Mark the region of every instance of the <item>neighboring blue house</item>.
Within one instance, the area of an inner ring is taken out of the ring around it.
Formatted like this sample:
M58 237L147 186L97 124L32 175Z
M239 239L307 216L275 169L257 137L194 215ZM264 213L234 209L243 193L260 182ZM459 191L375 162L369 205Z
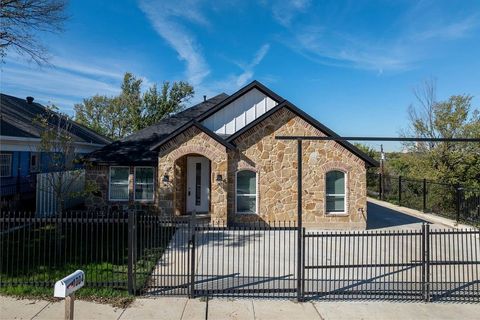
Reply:
M33 194L35 187L35 177L37 173L49 171L49 154L38 153L40 142L41 127L35 123L35 119L49 115L49 122L53 125L58 116L52 113L39 103L35 103L33 96L23 99L4 94L0 94L0 178L0 195L3 199L20 194ZM86 154L109 144L111 140L77 123L72 121L70 131L73 136L76 154Z

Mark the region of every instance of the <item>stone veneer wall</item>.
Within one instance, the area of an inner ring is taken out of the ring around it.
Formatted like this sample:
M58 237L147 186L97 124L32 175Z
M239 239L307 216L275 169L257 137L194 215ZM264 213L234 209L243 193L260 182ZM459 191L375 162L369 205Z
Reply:
M106 209L115 210L134 209L149 210L153 209L154 203L148 202L134 201L134 166L129 167L129 201L108 201L109 195L109 166L101 165L97 165L95 166L89 166L86 170L86 182L96 186L96 190L87 196L85 202L86 207L91 210L102 210ZM155 189L157 185L157 181L154 182Z
M176 181L179 174L175 174L175 167L180 163L176 161L186 155L200 155L204 156L210 160L211 174L211 181L216 183L211 183L211 198L210 209L212 221L226 222L227 216L227 198L226 185L228 184L227 175L227 156L226 147L215 140L196 127L191 127L159 148L158 163L158 180L161 181L164 175L168 175L170 179L170 183L166 185L162 184L158 186L156 195L157 205L161 214L167 215L180 214L181 212L175 208L176 198L185 195L179 195L179 190L175 188ZM225 181L221 184L217 184L215 181L216 174L221 174Z
M275 140L274 136L289 135L316 135L320 136L325 135L284 107L233 141L239 150L228 150L221 144L197 128L192 127L159 148L159 153L155 189L155 206L160 213L166 215L182 215L185 210L185 179L186 155L203 155L211 161L211 207L212 221L226 222L228 213L228 221L239 223L259 220L268 222L279 221L297 221L297 148L296 141ZM353 229L366 228L366 169L365 162L334 141L303 141L303 220L306 227ZM243 215L235 214L235 173L243 168L257 171L259 215ZM96 184L98 188L98 193L87 198L86 203L89 208L119 207L137 208L144 205L133 201L133 167L130 168L130 201L116 203L108 202L108 166L95 166L87 169L86 180ZM341 170L347 173L347 214L325 214L325 173L331 170ZM221 174L225 181L220 185L215 182L216 174ZM166 185L161 181L166 173L171 181Z
M228 187L229 197L229 221L240 223L254 220L273 221L296 221L297 215L297 141L275 140L274 136L301 135L323 136L324 134L284 107L233 141L239 152L229 152L229 183ZM366 228L366 169L364 161L356 156L335 141L303 141L303 220L306 227L361 229ZM259 215L245 215L235 214L235 175L237 171L243 169L250 169L257 172L258 186ZM325 173L335 169L347 172L347 214L326 214L325 203Z

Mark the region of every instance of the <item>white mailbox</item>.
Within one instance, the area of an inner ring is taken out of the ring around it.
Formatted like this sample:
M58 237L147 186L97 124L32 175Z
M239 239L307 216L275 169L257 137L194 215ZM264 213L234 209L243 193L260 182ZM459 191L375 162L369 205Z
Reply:
M79 289L84 286L85 279L85 275L83 271L77 269L77 271L56 282L54 288L54 297L64 298L69 296L73 293Z

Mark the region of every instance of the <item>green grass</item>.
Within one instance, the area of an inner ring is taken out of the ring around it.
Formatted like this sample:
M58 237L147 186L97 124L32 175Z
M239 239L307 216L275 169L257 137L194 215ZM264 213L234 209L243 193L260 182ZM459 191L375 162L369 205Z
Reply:
M53 296L53 286L56 281L79 269L85 272L85 287L80 290L78 297L95 300L114 299L124 300L128 298L128 269L127 264L128 258L127 239L128 231L125 224L120 225L105 225L85 224L62 226L59 242L55 223L40 225L28 225L0 237L0 246L2 257L0 261L0 293L24 297L34 297L47 298ZM139 243L150 244L149 248L137 248L138 259L135 264L136 276L136 289L139 293L147 283L152 270L163 253L167 244L174 232L174 228L149 225L138 229ZM162 228L155 229L157 236L153 237L152 228Z

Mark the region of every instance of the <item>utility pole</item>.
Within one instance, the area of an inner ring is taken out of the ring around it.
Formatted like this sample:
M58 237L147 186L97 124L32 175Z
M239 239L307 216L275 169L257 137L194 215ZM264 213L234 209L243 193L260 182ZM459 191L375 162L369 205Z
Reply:
M380 173L381 177L380 182L381 186L380 187L381 192L380 196L380 200L382 200L384 199L384 195L385 189L384 191L385 181L384 170L385 154L383 148L383 144L380 145L381 149L380 168Z

